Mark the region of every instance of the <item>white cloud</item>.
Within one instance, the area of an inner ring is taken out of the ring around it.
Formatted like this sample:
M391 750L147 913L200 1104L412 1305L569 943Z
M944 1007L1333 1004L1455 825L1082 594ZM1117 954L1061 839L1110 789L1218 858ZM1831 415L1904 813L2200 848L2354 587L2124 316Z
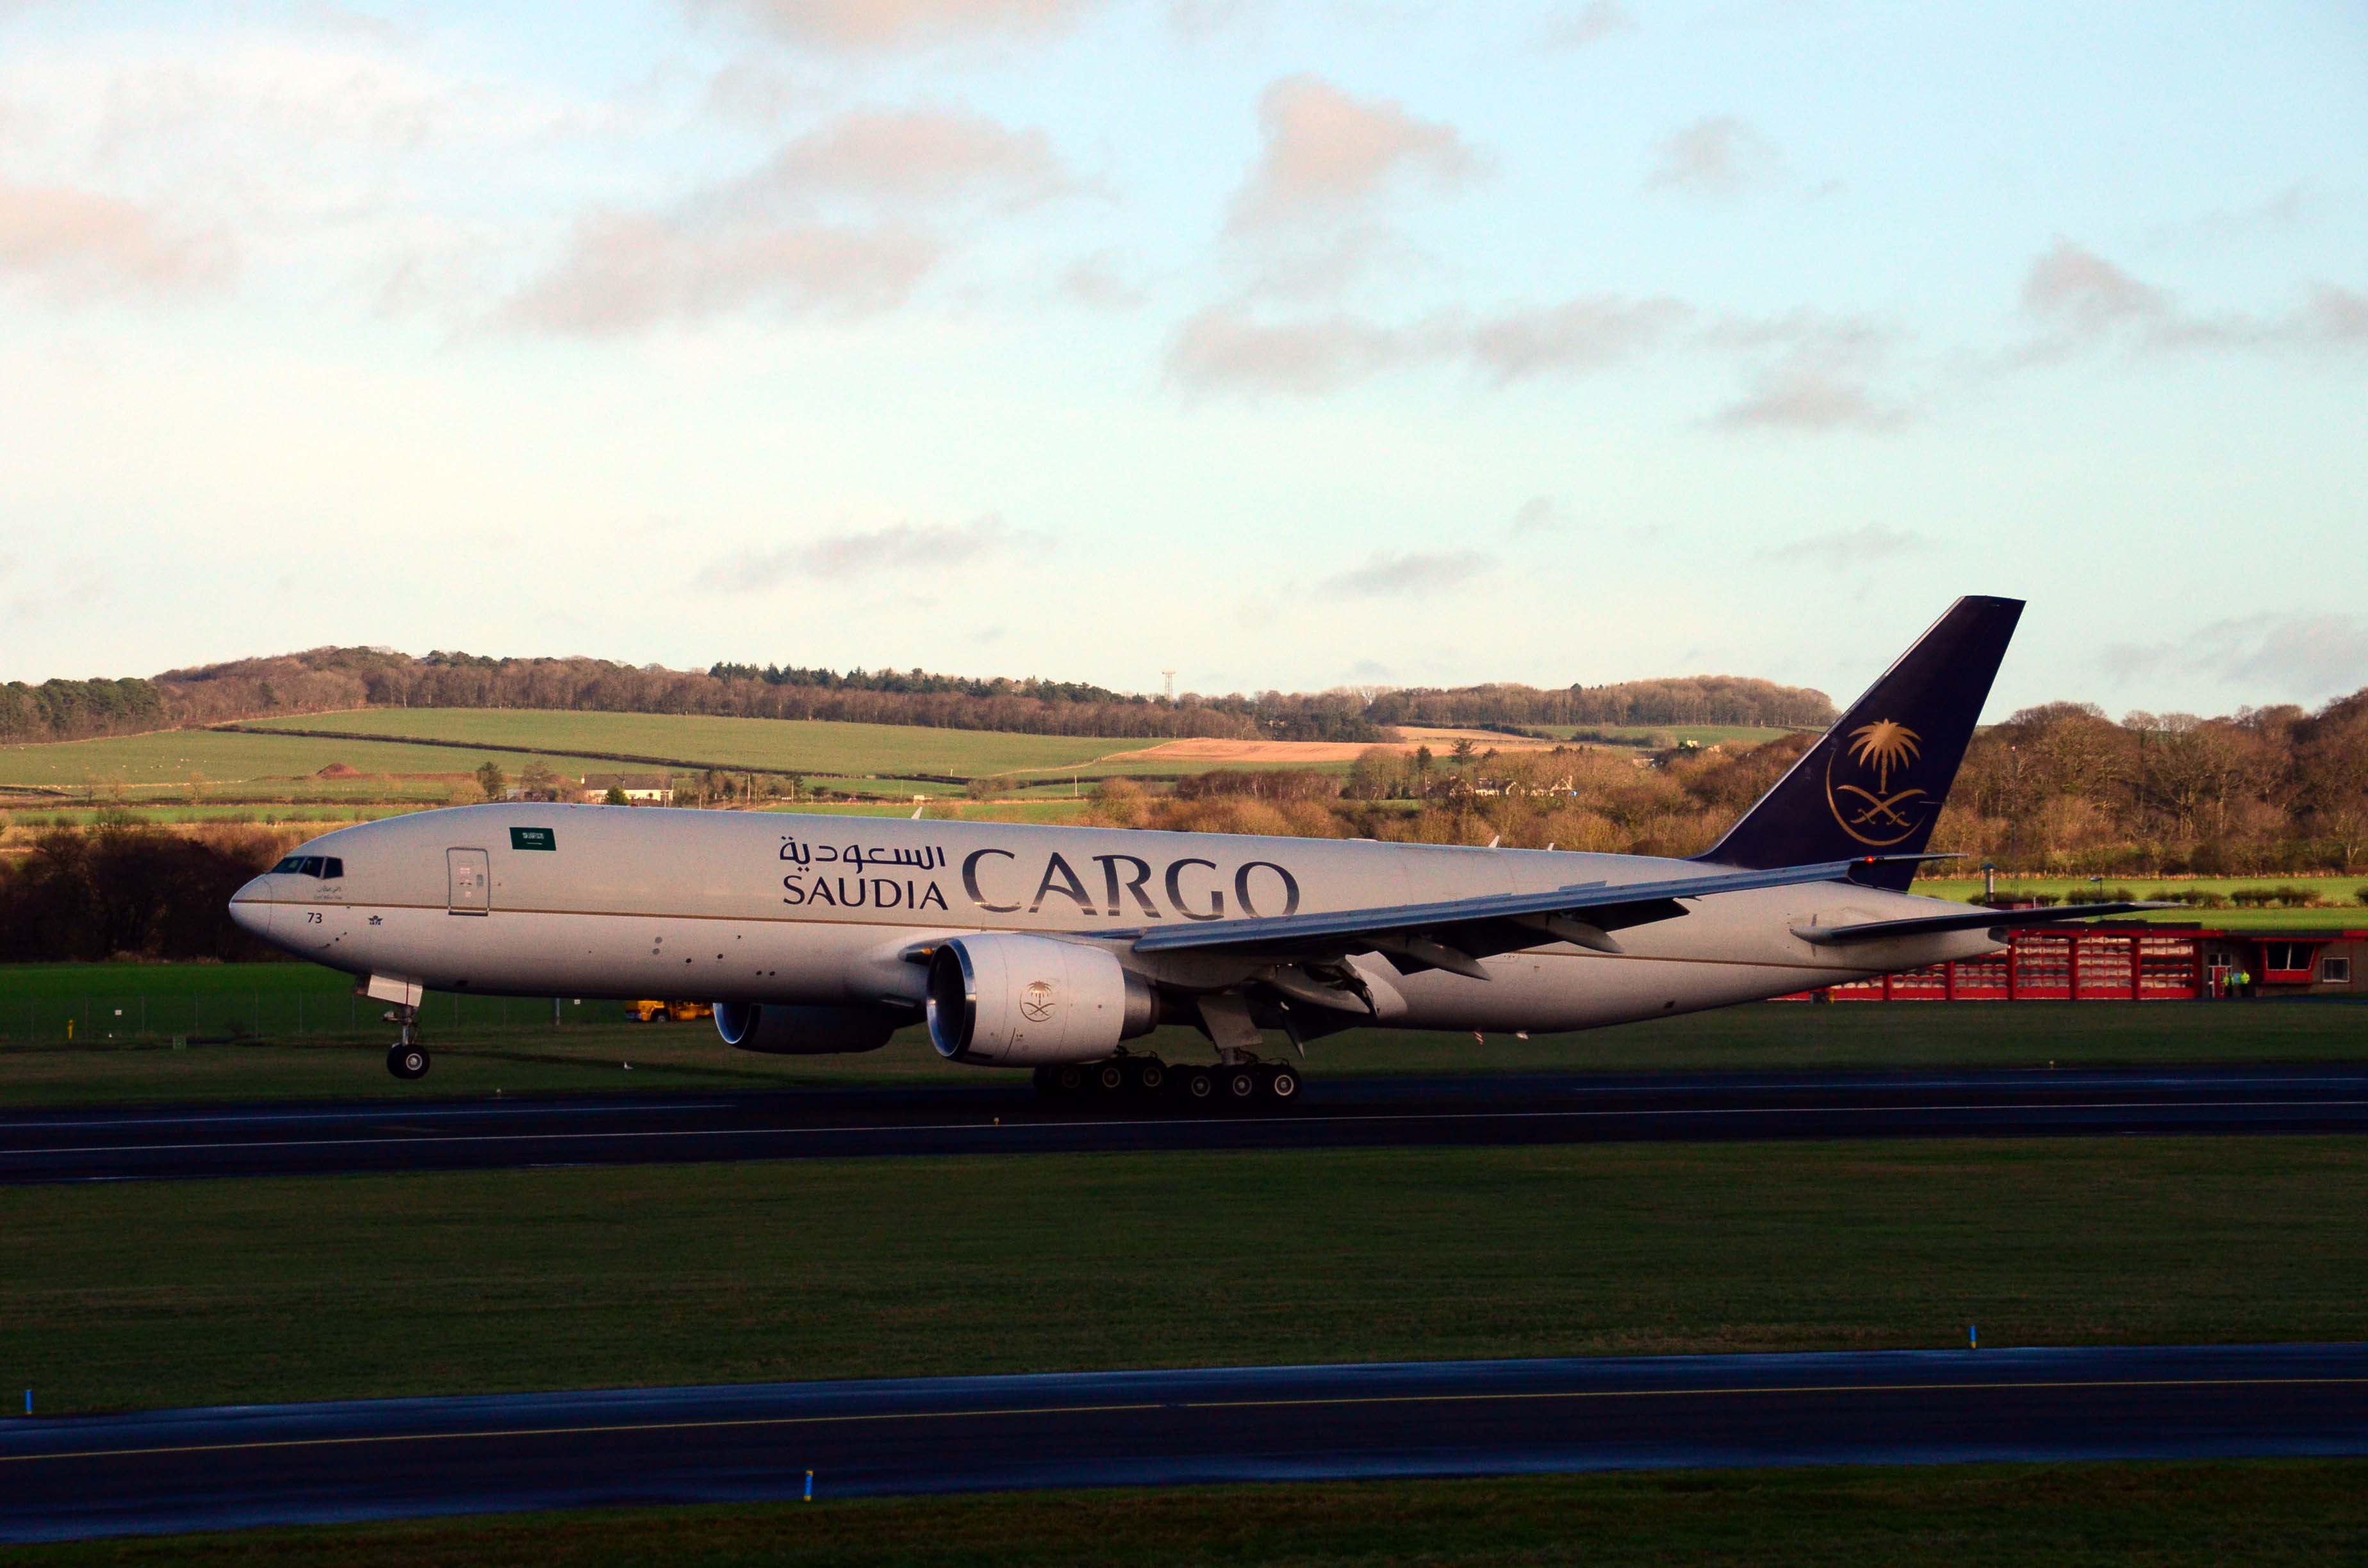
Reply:
M1670 299L1630 300L1608 295L1573 300L1550 308L1511 313L1481 323L1470 335L1471 351L1478 362L1503 382L1549 373L1582 373L1597 370L1667 343L1691 313L1688 306Z
M1408 326L1387 326L1339 313L1293 321L1273 321L1239 305L1202 311L1189 320L1169 350L1169 375L1185 384L1307 393L1325 392L1384 369L1417 362L1461 364L1502 383L1533 377L1596 372L1668 341L1690 312L1677 301L1598 297L1475 321L1440 314Z
M1877 430L1895 428L1907 422L1905 411L1880 402L1867 384L1836 369L1798 362L1783 364L1758 377L1745 396L1718 412L1712 423L1727 430L1785 429L1823 431L1850 427Z
M1701 119L1668 138L1657 146L1646 187L1709 197L1731 197L1776 181L1782 174L1782 159L1773 144L1753 128L1731 115Z
M1060 193L1070 184L1042 130L1013 131L985 117L960 109L916 109L899 112L863 111L848 114L788 143L754 174L712 199L721 205L737 205L755 199L836 195L900 202L938 203L985 197L1019 204Z
M746 551L713 562L696 575L694 585L706 591L755 593L809 581L841 582L894 571L970 565L1036 553L1048 546L1042 536L1011 528L1001 517L989 515L961 525L895 524L877 528L839 532L772 550Z
M2309 349L2347 351L2368 347L2368 295L2321 281L2315 285L2304 304L2282 315L2231 311L2208 315L2191 310L2171 292L2144 281L2098 254L2060 237L2027 270L2021 294L2022 314L2039 334L2017 357L2026 362L2059 358L2078 348L2111 345L2139 351Z
M506 324L565 335L608 336L670 320L694 322L755 305L768 305L786 313L867 314L898 306L939 261L944 247L928 236L902 228L857 229L817 224L709 229L631 214L596 214L579 222L565 256L553 269L512 298L498 314Z
M1832 530L1761 551L1759 558L1773 562L1836 570L1918 554L1930 548L1928 540L1913 532L1873 522L1856 528Z
M1374 554L1363 566L1326 577L1317 585L1324 591L1351 597L1375 597L1409 596L1453 588L1486 572L1495 564L1492 557L1479 551L1457 551Z
M1386 368L1424 355L1427 346L1423 335L1372 325L1342 315L1281 324L1265 322L1235 306L1201 311L1185 323L1167 356L1169 375L1179 381L1199 387L1314 393L1328 391Z
M1543 37L1549 48L1581 49L1637 29L1637 24L1625 7L1611 0L1594 0L1547 25Z
M1562 531L1571 521L1569 509L1554 497L1540 494L1529 497L1518 507L1506 532L1512 537Z
M892 50L998 35L1022 37L1050 34L1066 28L1092 6L1093 0L688 0L693 13L732 13L791 43L855 51Z
M654 212L598 211L580 219L557 265L513 297L498 314L508 324L565 334L614 335L666 321L697 321L755 306L789 313L870 314L900 306L956 250L947 228L973 233L985 209L1008 210L1072 189L1042 131L1017 131L967 111L928 109L896 113L854 112L789 142L757 170Z
M2368 618L2347 613L2262 613L2212 621L2187 636L2150 644L2119 643L2103 648L2098 661L2111 676L2123 682L2175 675L2210 678L2230 685L2263 688L2273 698L2306 702L2349 693L2368 683Z
M1265 145L1258 164L1234 199L1229 225L1237 232L1339 215L1399 187L1454 189L1476 174L1481 162L1451 125L1417 119L1393 101L1357 98L1313 75L1297 75L1272 83L1261 97L1258 113Z
M65 303L81 303L109 297L177 295L217 289L226 284L236 267L236 247L225 233L177 228L144 206L108 196L61 187L32 187L0 182L0 279L15 278Z

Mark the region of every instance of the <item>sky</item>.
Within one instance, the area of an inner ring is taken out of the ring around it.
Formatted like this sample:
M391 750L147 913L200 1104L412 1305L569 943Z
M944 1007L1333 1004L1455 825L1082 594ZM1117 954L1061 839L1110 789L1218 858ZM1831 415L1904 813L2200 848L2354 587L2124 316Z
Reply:
M413 0L0 0L0 680L131 674L338 642L704 666L716 660L1077 678L1128 690L1231 691L1744 673L1854 695L1959 592L2031 601L1990 712L2060 698L2164 713L2321 700L2368 683L2368 4L1922 6L1618 0L655 0L482 6Z

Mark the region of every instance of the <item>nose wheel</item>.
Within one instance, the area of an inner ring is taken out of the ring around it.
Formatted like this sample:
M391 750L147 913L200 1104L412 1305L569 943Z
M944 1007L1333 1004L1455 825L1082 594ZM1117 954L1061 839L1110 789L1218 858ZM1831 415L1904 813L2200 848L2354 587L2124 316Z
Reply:
M417 1042L416 1009L405 1007L400 1013L401 1034L397 1043L390 1047L387 1056L387 1069L393 1076L402 1081L415 1081L427 1075L433 1062L427 1050Z

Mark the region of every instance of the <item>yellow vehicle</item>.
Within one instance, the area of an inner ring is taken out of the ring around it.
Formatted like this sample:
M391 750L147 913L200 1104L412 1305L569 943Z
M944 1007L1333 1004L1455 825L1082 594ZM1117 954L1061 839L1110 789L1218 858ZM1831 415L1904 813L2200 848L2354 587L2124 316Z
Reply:
M641 1022L666 1021L695 1021L709 1018L712 1013L712 1005L705 1003L683 1001L639 1000L626 1003L629 1016Z

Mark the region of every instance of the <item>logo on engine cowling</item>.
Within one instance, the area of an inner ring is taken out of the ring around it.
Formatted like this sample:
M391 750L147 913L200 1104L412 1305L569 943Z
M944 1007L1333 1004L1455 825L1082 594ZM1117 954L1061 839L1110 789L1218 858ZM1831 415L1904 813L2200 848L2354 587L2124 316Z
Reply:
M1020 1013L1027 1021L1039 1024L1046 1022L1053 1012L1056 1006L1054 989L1050 983L1040 981L1030 983L1022 994L1019 1003Z

